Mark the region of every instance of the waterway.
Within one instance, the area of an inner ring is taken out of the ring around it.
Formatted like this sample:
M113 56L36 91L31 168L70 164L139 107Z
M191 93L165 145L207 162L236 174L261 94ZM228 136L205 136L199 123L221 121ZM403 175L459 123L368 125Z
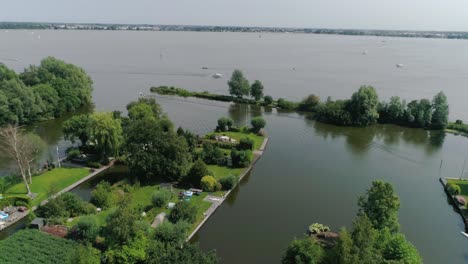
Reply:
M391 182L401 199L400 218L402 230L419 250L426 263L466 263L468 259L468 240L459 233L464 228L459 217L448 204L438 179L440 159L444 160L443 176L459 177L468 144L467 138L389 125L364 128L343 128L318 123L296 113L279 113L275 110L194 99L166 97L158 100L173 122L202 135L214 128L219 117L230 116L240 125L249 123L252 116L263 115L267 121L267 131L271 138L266 151L249 175L203 227L194 239L205 249L216 249L223 263L278 263L282 252L292 238L301 236L309 224L319 222L337 229L343 226L350 227L357 210L357 199L376 178ZM468 121L468 114L464 100L468 95L464 87L468 81L468 42L455 40L413 39L289 34L265 34L260 40L256 34L230 33L158 32L38 31L1 31L0 36L0 61L19 71L31 63L37 63L45 56L52 55L82 66L95 81L94 101L96 110L124 110L127 103L137 98L140 92L146 93L150 85L175 85L191 89L222 93L227 91L226 78L234 68L242 68L249 79L259 79L264 82L267 94L297 100L310 93L337 98L346 98L362 84L374 85L383 99L395 94L407 99L430 97L441 89L448 95L451 108L451 119L461 118ZM52 155L56 145L62 150L69 144L61 139L60 119L35 125L50 146ZM208 76L216 71L225 76L217 80ZM89 188L83 187L82 195L89 195ZM406 64L401 70L395 67L396 63ZM361 50L368 50L368 55L362 55ZM4 161L2 169L9 167Z

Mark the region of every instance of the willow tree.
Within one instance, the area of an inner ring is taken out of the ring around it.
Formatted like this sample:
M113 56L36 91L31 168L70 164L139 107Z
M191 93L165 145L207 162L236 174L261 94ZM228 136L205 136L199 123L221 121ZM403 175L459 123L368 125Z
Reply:
M110 155L118 155L119 150L123 143L124 142L122 129L120 119L114 119L112 113L104 112L95 113L91 116L90 135L93 142L96 146L96 150L98 151L102 158L106 158Z

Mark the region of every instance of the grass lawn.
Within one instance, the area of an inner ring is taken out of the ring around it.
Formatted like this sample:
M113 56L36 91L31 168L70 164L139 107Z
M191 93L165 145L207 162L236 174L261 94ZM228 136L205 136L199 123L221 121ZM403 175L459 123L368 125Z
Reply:
M207 165L208 170L214 174L213 176L217 179L218 179L224 176L229 176L227 175L232 174L236 176L239 176L245 168L230 168L225 166L211 165Z
M42 201L47 198L47 194L52 186L55 190L59 191L65 188L79 180L85 177L89 174L89 169L83 168L57 168L50 171L44 173L40 175L33 177L32 182L30 185L31 192L36 193L37 196L32 202L33 205L38 205ZM20 183L16 184L7 190L6 193L8 195L26 195L27 191L25 186L22 180Z
M461 190L461 194L460 195L464 197L467 202L468 200L468 180L463 180L451 179L447 179L447 183L450 183L455 184L459 186Z
M241 138L243 138L247 137L252 139L253 141L254 139L254 148L255 150L259 149L263 142L264 138L264 137L256 135L253 133L249 133L235 132L228 131L224 132L217 132L213 134L221 135L225 135L229 137L238 141L239 142Z

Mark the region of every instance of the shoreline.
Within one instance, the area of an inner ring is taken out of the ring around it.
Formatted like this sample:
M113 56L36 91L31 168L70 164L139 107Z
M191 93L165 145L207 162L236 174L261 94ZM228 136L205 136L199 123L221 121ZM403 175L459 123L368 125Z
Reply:
M209 195L203 200L208 201L213 203L204 214L204 218L191 233L186 240L188 243L193 237L201 228L208 220L212 215L226 199L230 195L232 190L237 187L245 176L251 171L258 160L260 159L264 152L270 137L265 137L262 144L258 150L253 151L254 156L252 162L249 167L246 168L239 177L239 179L235 186L230 190L225 193L222 197L214 197Z

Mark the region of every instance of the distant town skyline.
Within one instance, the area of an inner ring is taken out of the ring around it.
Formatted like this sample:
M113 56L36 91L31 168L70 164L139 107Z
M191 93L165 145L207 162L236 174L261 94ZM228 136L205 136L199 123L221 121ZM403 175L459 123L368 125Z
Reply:
M436 0L395 0L391 1L377 0L355 0L351 1L337 0L292 0L288 1L272 0L203 0L199 1L187 0L164 1L160 0L136 0L132 1L116 0L83 0L76 2L53 0L34 1L30 0L18 0L4 2L0 11L0 21L25 22L99 23L148 24L203 25L238 26L281 27L316 28L408 30L451 31L468 31L468 1L462 0L448 0L444 1Z

